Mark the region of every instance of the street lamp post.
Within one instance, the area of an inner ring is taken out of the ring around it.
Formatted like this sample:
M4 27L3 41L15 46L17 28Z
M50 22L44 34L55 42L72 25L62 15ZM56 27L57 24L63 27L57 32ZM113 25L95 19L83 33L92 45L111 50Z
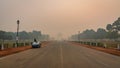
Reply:
M18 47L19 37L19 26L20 22L21 21L17 20L17 29L16 40L16 47Z

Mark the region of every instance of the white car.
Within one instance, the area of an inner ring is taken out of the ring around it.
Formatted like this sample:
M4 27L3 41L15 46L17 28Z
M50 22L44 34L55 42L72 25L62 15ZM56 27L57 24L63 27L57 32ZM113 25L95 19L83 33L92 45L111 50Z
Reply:
M41 46L41 42L33 42L32 44L32 48L40 48Z

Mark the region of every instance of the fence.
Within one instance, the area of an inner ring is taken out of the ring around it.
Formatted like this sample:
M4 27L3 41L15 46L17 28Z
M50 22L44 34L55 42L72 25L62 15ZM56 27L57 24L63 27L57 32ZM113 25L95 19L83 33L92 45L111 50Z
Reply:
M112 48L120 50L120 42L110 41L106 41L98 40L100 41L94 40L84 40L80 41L75 41L81 44L89 45L90 46L94 46L107 48Z
M0 50L3 50L9 48L15 48L16 46L16 41L12 40L3 40L5 41L1 40L0 41ZM20 40L17 47L27 46L31 45L31 42L30 41L26 41L22 40L21 42Z

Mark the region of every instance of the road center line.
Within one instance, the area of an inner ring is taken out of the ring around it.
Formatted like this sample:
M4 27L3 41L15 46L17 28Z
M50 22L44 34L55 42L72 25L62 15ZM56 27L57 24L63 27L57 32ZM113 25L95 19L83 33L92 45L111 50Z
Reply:
M60 45L60 56L61 64L61 68L63 68L63 54L62 49L62 45Z

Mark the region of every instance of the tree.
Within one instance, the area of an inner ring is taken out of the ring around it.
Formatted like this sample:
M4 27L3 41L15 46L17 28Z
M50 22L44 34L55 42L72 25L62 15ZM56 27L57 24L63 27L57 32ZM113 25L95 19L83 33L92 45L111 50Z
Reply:
M92 29L90 30L86 29L88 30L83 31L83 32L80 36L80 38L89 39L94 39L95 37L96 32Z
M33 30L35 31L29 32L23 31L19 32L19 39L22 40L33 40L35 38L39 40L48 40L49 39L49 35L41 34L41 31L37 31ZM16 37L16 31L15 33L13 32L7 32L0 30L0 39L5 40L13 40L14 39L15 41Z
M112 25L111 24L107 24L106 28L108 31L112 31Z
M5 31L0 31L0 39L4 39L5 35Z
M120 28L120 16L112 25L110 24L107 25L106 28L108 31L108 33L107 36L108 34L107 38L111 39L115 39L119 37L120 35L119 36Z
M19 38L23 40L30 39L30 38L29 34L25 31L21 31L23 32L19 32Z
M78 40L78 35L76 34L74 35L72 35L70 39L73 40ZM81 35L79 35L80 37L81 39Z
M37 31L34 30L28 34L31 36L31 39L35 39L33 38L39 39L40 37L41 35L42 37L41 31Z
M117 31L112 31L114 32L108 32L107 34L107 38L112 39L116 39L120 36L119 35Z
M110 24L107 25L106 28L108 31L115 31L119 32L120 30L120 16L112 25Z
M103 39L107 37L107 34L106 30L102 28L98 28L96 34L96 38L99 39Z
M7 32L4 31L0 31L0 39L5 40L9 40L13 39L12 35L11 35Z
M120 32L120 18L119 16L118 20L115 21L112 25L114 30L118 32L119 30Z
M107 39L105 38L110 39L118 39L120 36L119 32L120 34L120 16L115 22L111 24L107 24L106 29L106 30L102 28L98 28L96 33L93 29L90 30L88 29L84 31L78 35L79 34L72 35L71 37L73 40L77 38L79 36L80 39Z

